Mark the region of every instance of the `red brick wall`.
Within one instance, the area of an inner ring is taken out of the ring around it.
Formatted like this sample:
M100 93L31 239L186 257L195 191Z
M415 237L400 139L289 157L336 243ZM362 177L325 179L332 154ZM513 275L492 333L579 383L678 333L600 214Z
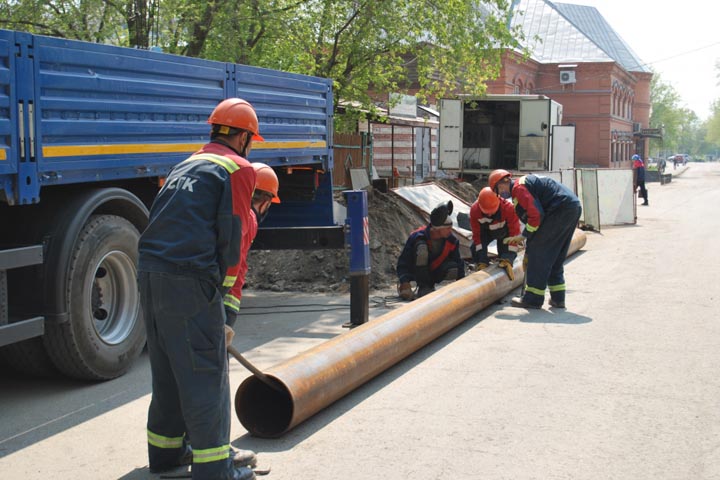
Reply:
M500 93L504 94L519 93L544 94L563 105L563 123L576 125L576 165L609 168L628 168L632 165L629 159L636 149L633 133L633 123L639 123L647 129L650 115L650 86L651 74L638 73L630 74L613 62L576 63L574 68L561 67L557 64L540 64L532 60L524 61L514 53L505 54L500 77L488 83L488 93ZM613 111L613 89L623 92L627 105L632 105L632 119ZM576 84L560 84L560 70L575 70ZM617 150L618 161L613 161L613 147ZM644 157L647 150L646 144L641 151Z

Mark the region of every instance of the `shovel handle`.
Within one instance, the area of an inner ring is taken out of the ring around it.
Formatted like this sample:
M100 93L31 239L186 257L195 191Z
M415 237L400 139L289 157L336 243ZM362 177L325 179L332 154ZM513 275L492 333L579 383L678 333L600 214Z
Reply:
M255 376L264 383L275 391L282 392L284 391L279 382L263 373L243 356L236 348L231 345L227 345L227 351L232 356Z

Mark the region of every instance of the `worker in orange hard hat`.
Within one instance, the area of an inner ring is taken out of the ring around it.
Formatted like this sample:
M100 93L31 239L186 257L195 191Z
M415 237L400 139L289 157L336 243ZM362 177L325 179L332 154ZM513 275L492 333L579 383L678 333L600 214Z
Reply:
M256 188L256 171L247 159L254 141L261 141L258 118L252 105L241 98L230 98L219 103L207 119L211 125L210 142L172 169L151 207L149 222L139 241L138 280L147 332L147 341L152 377L152 397L148 413L147 430L149 468L154 474L192 463L192 479L216 479L249 480L254 478L255 453L248 450L234 450L229 443L231 414L227 348L235 332L225 325L228 316L223 299L245 267L247 251L243 239L258 229L252 209L253 192Z
M511 202L498 196L490 187L485 187L479 192L478 199L471 206L469 215L473 241L470 250L478 271L487 268L490 263L488 252L488 247L494 239L497 243L497 248L499 260L499 266L505 270L510 280L514 280L513 264L520 246L518 243L507 243L503 241L509 237L517 237L520 233L520 223Z
M404 300L412 300L417 297L421 297L434 291L435 284L445 281L454 281L465 277L465 266L459 252L459 239L452 233L453 223L451 216L453 209L453 202L449 200L438 205L431 211L429 224L417 229L410 234L398 259L396 270L399 278L398 287L398 295ZM417 294L412 287L413 280L417 286Z
M566 287L564 273L564 262L576 227L582 211L581 204L577 196L567 187L551 178L529 174L513 180L510 172L503 170L495 170L490 174L489 181L490 188L502 197L510 197L519 218L525 225L521 235L508 237L504 241L512 244L526 242L525 260L527 258L526 285L522 296L513 298L511 302L513 306L524 308L541 308L545 299L545 291L550 290L550 306L556 308L565 308Z
M250 219L248 228L243 230L243 235L241 244L240 267L237 276L233 285L224 297L224 302L226 314L226 323L231 329L234 325L240 308L243 287L248 269L247 254L257 234L259 224L266 218L272 203L281 203L278 196L279 184L277 175L271 167L264 163L256 162L251 164L256 174L255 190L253 194L251 207L253 214Z
M498 183L502 181L507 179L508 181L511 177L511 173L509 171L502 169L497 169L490 173L488 180L488 185L490 189L494 192L498 193L496 187Z

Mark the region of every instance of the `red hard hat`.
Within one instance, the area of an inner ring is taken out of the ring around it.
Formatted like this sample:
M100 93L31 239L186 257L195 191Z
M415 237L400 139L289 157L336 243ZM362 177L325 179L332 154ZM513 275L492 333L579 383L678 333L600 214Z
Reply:
M264 141L263 137L259 135L259 122L255 110L249 102L239 98L230 98L224 100L217 105L209 117L207 122L214 125L220 125L232 127L249 131L253 134L253 141Z
M503 179L507 177L511 177L511 173L509 171L502 169L496 169L490 174L488 182L490 189L494 191L497 184Z
M271 203L281 203L278 196L279 184L278 178L274 170L269 166L263 163L255 162L251 164L256 173L256 179L255 188L269 193L273 195Z
M495 214L498 209L500 202L498 195L489 187L484 187L479 193L478 197L478 201L480 209L483 213L487 215L491 215Z

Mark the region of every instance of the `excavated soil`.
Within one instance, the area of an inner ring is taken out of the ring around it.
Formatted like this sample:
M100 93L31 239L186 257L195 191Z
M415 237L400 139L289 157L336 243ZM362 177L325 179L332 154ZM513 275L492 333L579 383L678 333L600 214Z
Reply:
M322 250L308 251L286 250L251 250L248 256L249 270L246 281L246 287L256 290L312 292L330 292L345 293L349 291L349 252L345 250ZM395 269L396 262L407 238L412 231L426 223L423 216L398 196L390 192L384 193L371 189L368 193L368 209L370 236L371 273L369 282L371 290L380 290L395 286L397 279ZM450 179L431 180L460 198L471 204L477 197L478 189L471 184ZM336 202L344 203L343 195L337 195Z

